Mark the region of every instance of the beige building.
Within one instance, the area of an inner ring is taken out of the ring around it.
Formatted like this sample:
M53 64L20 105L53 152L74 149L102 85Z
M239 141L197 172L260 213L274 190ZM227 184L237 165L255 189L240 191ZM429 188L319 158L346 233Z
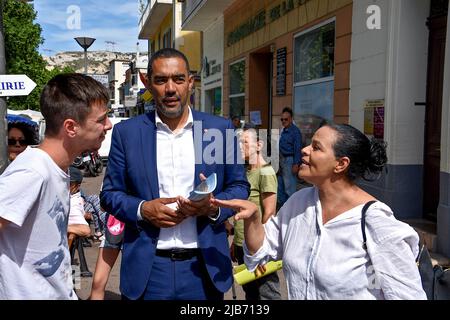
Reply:
M261 118L261 128L279 128L281 110L287 106L294 110L296 122L301 128L306 143L323 119L339 122L348 122L348 109L352 15L352 1L295 0L261 1L235 1L224 13L224 115L244 115L247 121Z
M148 40L148 47L149 57L153 53L160 49L169 47L177 49L185 54L190 64L190 69L196 80L195 85L194 94L192 95L191 102L196 109L200 109L201 93L200 71L201 67L201 36L199 32L182 30L182 8L183 2L175 0L149 0L139 22L139 39Z
M124 104L120 101L121 96L120 95L120 88L122 84L125 80L126 75L126 71L129 67L130 61L126 60L115 59L110 62L108 76L110 97L111 107L114 112L116 116L125 116L125 111Z

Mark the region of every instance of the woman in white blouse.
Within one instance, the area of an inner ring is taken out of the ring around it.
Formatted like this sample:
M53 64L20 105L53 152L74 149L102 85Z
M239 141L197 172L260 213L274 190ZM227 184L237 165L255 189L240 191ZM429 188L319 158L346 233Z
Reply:
M303 189L291 196L275 217L263 225L258 217L256 205L244 200L213 200L217 205L232 208L238 212L234 219L245 219L245 261L249 270L264 269L263 265L270 260L283 259L283 269L287 283L289 299L426 299L415 259L418 253L418 235L410 226L397 220L388 206L378 200L367 209L365 232L368 238L364 247L361 225L361 212L364 205L375 198L354 184L359 177L368 180L374 175L380 175L387 161L385 143L375 140L371 141L357 129L348 125L325 125L316 132L310 145L302 149L302 163L298 176L315 186Z

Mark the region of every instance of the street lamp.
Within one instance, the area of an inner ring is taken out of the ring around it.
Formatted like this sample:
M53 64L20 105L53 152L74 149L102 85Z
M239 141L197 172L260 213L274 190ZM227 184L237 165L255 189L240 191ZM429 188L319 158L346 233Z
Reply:
M83 37L78 37L74 38L77 42L84 50L84 74L88 75L87 74L87 50L93 43L96 39L95 38Z

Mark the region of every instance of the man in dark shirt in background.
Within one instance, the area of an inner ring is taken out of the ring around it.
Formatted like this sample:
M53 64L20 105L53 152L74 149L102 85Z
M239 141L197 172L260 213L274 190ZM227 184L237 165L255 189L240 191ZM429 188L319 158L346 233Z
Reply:
M279 150L280 158L278 176L278 195L277 200L278 204L278 208L282 206L287 199L296 191L297 181L297 176L301 159L302 138L300 130L293 122L293 110L289 107L285 107L282 112L281 119L283 129L281 132L279 144Z
M232 117L232 122L235 128L236 129L240 129L241 127L241 121L240 116L235 115L235 116Z

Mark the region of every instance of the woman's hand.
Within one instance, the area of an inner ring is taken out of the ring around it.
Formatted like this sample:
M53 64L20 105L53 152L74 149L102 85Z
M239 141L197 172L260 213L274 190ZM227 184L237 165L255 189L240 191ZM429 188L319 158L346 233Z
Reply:
M213 199L212 202L216 205L223 208L228 208L233 210L238 213L234 216L235 220L244 219L244 234L246 246L250 255L253 255L262 247L265 235L265 231L261 221L260 215L254 213L258 213L259 209L254 203L247 200L241 200L237 199L231 200L223 200Z
M247 200L233 199L235 200L227 200L211 199L211 203L223 208L230 208L238 213L234 216L234 220L247 219L251 217L260 210L258 208L254 203Z
M266 271L265 265L258 265L254 272L256 277L261 276L259 275L264 275L264 274Z

